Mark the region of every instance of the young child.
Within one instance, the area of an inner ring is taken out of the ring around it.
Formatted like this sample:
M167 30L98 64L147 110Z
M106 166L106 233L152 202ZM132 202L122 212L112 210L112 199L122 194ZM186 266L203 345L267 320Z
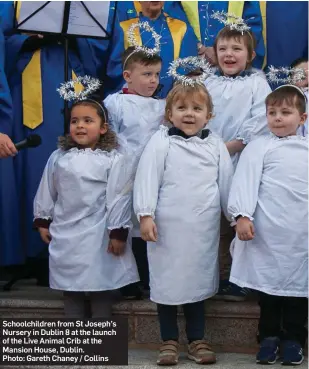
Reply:
M89 99L74 103L71 111L70 124L70 134L59 139L59 148L50 157L44 171L34 202L34 222L44 242L49 243L50 288L64 291L64 301L65 317L85 319L84 303L87 295L90 300L93 318L110 317L112 304L111 291L139 280L136 266L130 246L126 244L130 223L132 200L131 196L133 181L130 177L129 162L115 151L117 144L116 136L109 127L107 121L107 112L104 106L95 100Z
M235 168L239 157L246 144L256 137L267 133L267 126L265 106L265 99L271 90L263 72L253 69L251 65L255 55L255 40L251 31L242 32L226 26L217 34L214 46L219 69L204 82L212 98L214 105L214 117L209 124L209 129L218 134L226 144ZM221 227L220 260L220 271L221 277L219 294L215 297L233 301L240 301L245 299L248 291L237 287L229 282L229 276L231 261L229 250L230 243L234 236L234 231L222 216Z
M123 59L123 76L128 86L117 93L109 95L104 102L109 114L111 127L118 135L120 146L119 151L129 148L132 154L132 161L134 161L137 167L138 161L145 146L149 139L159 128L164 121L165 100L159 100L154 97L156 91L159 85L159 81L162 62L160 56L156 55L150 57L142 51L136 51L134 47L130 47L124 52ZM142 287L149 289L149 274L146 247L146 243L140 238L138 221L134 217L133 221L134 227L132 233L132 248L137 261ZM132 286L123 291L124 296L129 297L140 297L140 291L136 286Z
M308 150L308 138L296 135L297 128L304 123L307 116L305 99L298 87L287 85L277 89L268 96L266 100L268 126L272 134L257 139L248 144L240 158L232 184L229 201L228 211L237 222L236 228L237 234L232 250L233 258L230 280L240 286L252 288L259 291L260 301L259 337L261 344L256 360L261 364L275 364L280 342L282 345L281 349L282 363L286 365L298 365L304 360L302 348L306 340L305 326L308 315Z
M295 83L297 87L301 88L305 95L307 100L306 99L307 110L308 112L308 81L309 67L308 58L300 58L296 60L291 64L291 68L299 68L304 70L306 78L305 79ZM307 136L308 134L308 121L306 121L305 124L301 125L298 131L298 134L300 134L303 136Z
M150 298L157 304L161 335L163 342L157 363L161 365L172 365L178 363L178 345L177 306L182 304L186 322L186 331L189 344L187 357L199 364L214 363L217 358L204 338L204 301L214 295L218 288L218 260L219 230L221 207L225 210L233 169L229 154L222 140L215 134L205 128L212 115L212 103L211 98L204 86L199 83L192 87L177 83L167 96L165 118L174 126L169 129L163 125L152 137L146 146L139 163L134 185L134 210L140 222L141 235L148 243L147 247L150 273Z

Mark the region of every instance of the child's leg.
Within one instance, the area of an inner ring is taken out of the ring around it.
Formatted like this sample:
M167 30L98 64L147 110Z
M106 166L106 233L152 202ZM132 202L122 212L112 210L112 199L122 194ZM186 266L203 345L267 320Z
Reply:
M186 304L183 305L183 310L186 322L186 330L187 338L189 343L188 350L188 358L200 364L208 364L216 362L216 358L215 354L211 349L208 343L204 340L205 326L205 321L204 300L198 302Z
M92 318L110 318L112 315L112 305L113 301L112 296L112 292L110 291L100 291L96 292L89 292L89 296L91 308Z
M161 337L164 342L160 349L159 356L157 362L158 365L172 365L177 364L178 360L178 341L179 335L177 321L177 305L169 305L157 304L157 308L160 327Z
M297 341L304 347L307 337L307 331L305 327L308 319L308 299L300 297L285 297L283 301L283 319L282 321L284 333L284 340L290 340Z
M256 359L257 363L264 364L273 364L276 362L279 349L279 345L280 341L279 339L281 331L281 325L282 309L283 297L279 296L275 296L266 294L262 292L259 292L259 300L260 310L259 327L258 325L259 333L259 339L261 343L259 352L257 354Z
M282 306L283 301L283 297L279 296L275 296L266 294L262 292L259 292L259 303L260 309L259 328L258 326L259 334L259 338L261 342L266 338L271 337L280 337L281 328Z
M143 238L136 237L132 237L132 250L135 257L139 274L140 278L140 283L144 289L149 289L149 268L148 264L147 247L147 242L142 239Z
M301 364L304 358L302 349L305 345L307 337L307 331L305 327L308 319L308 299L301 297L283 297L283 320L282 318L283 333L282 358L282 362L287 365L294 365Z
M85 292L65 291L63 292L64 302L64 309L65 317L69 318L78 319L84 319L86 314L85 301Z

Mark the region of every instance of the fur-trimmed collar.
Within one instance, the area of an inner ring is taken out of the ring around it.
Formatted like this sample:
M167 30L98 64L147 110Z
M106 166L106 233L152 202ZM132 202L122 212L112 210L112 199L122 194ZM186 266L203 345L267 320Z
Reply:
M101 135L100 139L93 150L98 149L105 151L110 152L113 150L118 148L118 143L116 133L110 129L108 129L108 131L103 135ZM72 139L70 135L65 135L67 136L60 136L58 139L58 148L67 151L75 147L80 148L76 142Z

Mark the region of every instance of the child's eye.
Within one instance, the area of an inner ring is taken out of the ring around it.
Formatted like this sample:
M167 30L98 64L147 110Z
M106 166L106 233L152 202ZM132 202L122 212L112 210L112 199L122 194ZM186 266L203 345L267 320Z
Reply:
M199 107L195 107L194 109L198 111L203 110Z
M152 74L148 72L143 75L147 76L150 76Z
M72 124L76 124L77 122L76 118L75 120L74 118L73 121L72 119L70 123Z
M90 119L85 119L85 122L88 123L92 122L92 120Z
M284 116L285 115L288 115L292 112L288 111L283 111Z

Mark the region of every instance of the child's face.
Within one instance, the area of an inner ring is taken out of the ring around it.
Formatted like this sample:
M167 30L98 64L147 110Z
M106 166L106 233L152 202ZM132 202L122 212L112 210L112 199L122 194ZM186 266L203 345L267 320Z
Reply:
M285 137L295 135L299 126L305 123L307 117L307 113L300 114L299 110L295 106L289 105L285 102L280 105L267 105L267 114L268 126L271 132L277 136L281 137Z
M302 63L301 63L294 68L299 69L303 69L305 73L306 78L305 79L300 81L294 84L297 86L301 88L305 88L308 87L308 76L309 64L308 62L304 62Z
M156 64L147 66L136 62L131 70L125 70L123 73L124 78L127 82L129 91L134 94L146 97L151 97L157 89L159 83L159 79L161 68L161 63Z
M107 124L101 124L101 117L97 114L97 110L91 106L78 105L73 108L71 112L70 129L70 134L73 140L80 146L84 148L91 148L93 149L99 140L102 134L106 133L107 129Z
M246 69L247 63L250 62L247 48L242 37L238 40L234 38L227 39L225 38L218 40L217 47L217 57L219 66L225 76L233 76L237 75Z
M186 135L191 136L196 134L203 129L209 120L211 116L210 112L208 112L206 101L202 97L194 99L188 96L187 98L180 98L173 103L171 111L169 111L169 119L172 124L177 128L184 132Z

